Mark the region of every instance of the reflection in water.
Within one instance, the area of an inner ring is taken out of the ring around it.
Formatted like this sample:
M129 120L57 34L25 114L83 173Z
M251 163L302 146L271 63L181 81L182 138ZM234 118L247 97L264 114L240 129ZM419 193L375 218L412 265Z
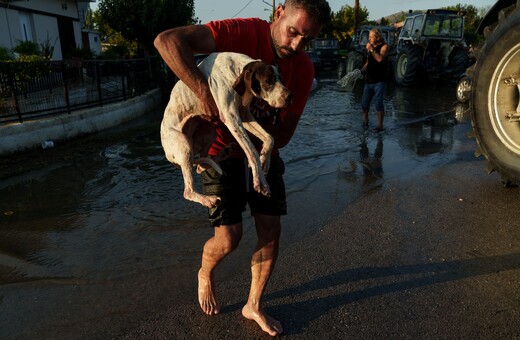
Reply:
M364 183L367 184L377 180L381 180L383 177L383 167L382 163L383 149L383 139L381 134L378 134L376 138L376 145L372 153L369 152L369 148L367 144L367 138L363 137L362 142L360 146L360 162L362 166L363 170L364 179Z

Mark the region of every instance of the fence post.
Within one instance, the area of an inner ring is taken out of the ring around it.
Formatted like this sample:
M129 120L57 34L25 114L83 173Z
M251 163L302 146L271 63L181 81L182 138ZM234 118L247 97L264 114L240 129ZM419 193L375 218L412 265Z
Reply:
M16 80L14 76L14 72L12 68L14 67L14 65L9 63L7 65L7 69L8 81L10 85L11 93L13 97L15 105L16 113L18 117L19 122L23 124L23 120L21 112L17 95L17 87Z
M94 62L96 70L97 85L98 89L99 105L102 106L103 106L102 94L101 81L101 73L99 69L101 65L102 66L103 66L103 62L98 62L96 61Z
M67 109L67 113L71 115L70 98L68 87L66 72L66 63L65 61L61 61L62 78L63 82L64 91L65 97L65 101Z

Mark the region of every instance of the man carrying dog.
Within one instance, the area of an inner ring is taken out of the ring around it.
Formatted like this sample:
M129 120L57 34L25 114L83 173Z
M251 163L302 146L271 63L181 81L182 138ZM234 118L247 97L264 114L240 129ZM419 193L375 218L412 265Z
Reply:
M246 165L243 154L232 154L230 158L219 163L225 174L219 175L211 168L202 173L203 190L205 194L218 196L222 199L218 206L209 210L209 218L215 234L204 245L201 267L198 274L198 297L201 309L208 315L218 314L220 309L216 296L213 275L216 266L237 247L242 235L242 214L248 203L255 222L258 240L251 262L252 280L248 299L241 312L245 318L256 321L263 330L272 336L282 333L281 323L264 313L261 304L263 293L274 267L277 258L281 228L281 215L286 215L286 199L283 179L284 165L277 151L288 143L294 132L307 101L314 76L313 64L303 51L305 45L318 36L324 24L329 23L331 13L329 4L324 0L286 0L284 5L278 5L272 24L256 18L242 19L230 19L211 22L205 25L191 25L168 30L159 34L154 43L164 60L172 70L200 99L208 120L218 118L219 112L206 80L195 64L194 54L208 54L214 52L237 52L278 66L284 83L294 95L291 105L278 111L272 110L263 102L250 109L252 113L266 131L274 137L275 146L267 179L271 192L270 198L247 189ZM217 128L217 138L208 154L216 156L233 142L231 134L220 124Z

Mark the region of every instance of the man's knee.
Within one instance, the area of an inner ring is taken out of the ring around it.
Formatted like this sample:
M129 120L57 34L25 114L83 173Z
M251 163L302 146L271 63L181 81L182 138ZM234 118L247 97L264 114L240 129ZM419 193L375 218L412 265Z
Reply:
M259 214L255 214L255 223L257 234L258 239L265 242L269 243L278 242L281 232L281 223L280 216L272 216Z
M215 227L215 239L222 251L226 253L230 253L237 248L241 240L242 234L242 227L240 223L236 225L231 225Z

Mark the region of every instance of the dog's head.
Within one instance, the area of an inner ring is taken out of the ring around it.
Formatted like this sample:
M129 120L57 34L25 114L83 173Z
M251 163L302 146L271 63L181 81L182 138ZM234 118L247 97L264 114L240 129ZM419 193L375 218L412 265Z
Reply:
M233 85L234 90L243 98L242 103L248 106L253 96L265 100L272 108L280 108L288 106L291 102L292 98L292 94L281 82L278 69L261 61L253 61L245 66L241 73Z

